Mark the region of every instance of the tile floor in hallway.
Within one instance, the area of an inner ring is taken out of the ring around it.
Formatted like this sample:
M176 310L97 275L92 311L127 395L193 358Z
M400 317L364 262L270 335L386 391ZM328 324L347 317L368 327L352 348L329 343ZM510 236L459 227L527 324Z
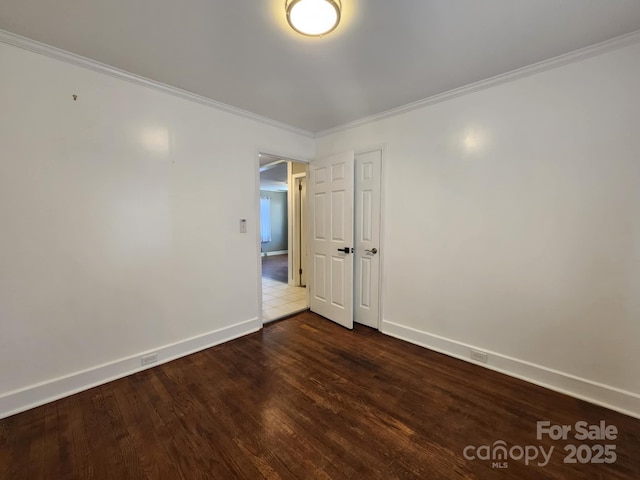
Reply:
M280 318L303 310L308 308L307 291L305 287L294 287L278 281L263 277L263 321L266 322Z

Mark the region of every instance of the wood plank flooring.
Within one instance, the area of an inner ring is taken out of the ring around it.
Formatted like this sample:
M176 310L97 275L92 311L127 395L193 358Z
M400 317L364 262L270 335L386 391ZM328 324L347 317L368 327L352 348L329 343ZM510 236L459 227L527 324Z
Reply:
M0 480L44 479L338 479L640 479L640 421L401 341L361 326L350 332L308 312L267 326L262 331L0 421ZM492 445L502 439L508 447L533 445L555 450L547 466L509 459L507 469L493 468L491 460L466 460L462 453L466 446ZM619 434L615 441L563 442L536 438L536 420L572 425L583 419L593 425L602 420L617 427ZM563 464L565 443L615 444L617 459L613 464Z
M288 254L281 254L279 255L270 255L261 257L262 267L262 276L274 280L284 283L288 283Z

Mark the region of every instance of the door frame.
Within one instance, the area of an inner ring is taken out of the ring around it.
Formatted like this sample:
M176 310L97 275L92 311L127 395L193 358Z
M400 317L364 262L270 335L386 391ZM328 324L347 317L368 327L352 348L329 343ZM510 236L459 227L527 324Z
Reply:
M374 151L381 151L380 225L380 255L379 296L378 330L381 330L384 311L384 300L386 296L386 264L385 260L386 252L387 237L385 225L386 213L387 169L388 147L387 143L383 143L364 148L354 149L354 155L368 153ZM260 323L264 326L262 298L262 270L260 224L260 153L292 161L309 165L311 160L301 158L284 153L274 153L273 149L267 148L263 149L257 148L254 155L254 185L255 231L255 246L257 265L258 317ZM311 219L309 215L310 202L307 202L307 238L310 238ZM307 242L307 258L309 258L310 242ZM312 279L307 276L307 292Z
M255 230L255 248L257 264L257 268L258 318L260 324L264 326L262 295L262 262L261 247L260 224L260 155L267 155L271 157L276 157L289 162L295 162L308 165L311 161L307 159L302 159L298 157L284 153L278 153L270 148L256 148L254 154L254 212L255 220L254 224Z
M289 225L289 251L292 253L297 253L299 247L295 247L303 238L304 244L300 252L308 261L308 233L305 224L308 228L308 198L304 203L304 209L300 198L299 200L295 187L297 180L302 179L308 180L308 165L306 172L289 175L290 182L289 189L290 194ZM293 274L289 278L290 285L297 286L296 275L296 270L302 267L295 255L290 255L290 266L289 273ZM302 223L296 214L299 210L305 218ZM304 275L307 280L308 266L305 264ZM305 196L307 186L305 183ZM307 282L305 281L305 288Z
M379 151L381 155L380 188L380 223L379 240L380 244L378 248L379 252L379 259L378 298L378 309L377 330L381 332L384 308L384 300L386 291L385 270L386 236L386 232L384 223L386 218L385 213L386 172L387 143L375 146L354 150L354 158L359 155ZM355 221L355 211L354 213L354 223Z

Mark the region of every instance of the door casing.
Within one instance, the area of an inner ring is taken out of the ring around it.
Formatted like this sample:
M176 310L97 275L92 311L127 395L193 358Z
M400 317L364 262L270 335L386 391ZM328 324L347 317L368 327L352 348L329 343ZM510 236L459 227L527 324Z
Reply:
M290 222L292 233L292 238L289 249L292 257L292 285L297 286L306 286L306 281L308 270L307 253L308 255L307 234L308 229L307 225L308 213L306 197L307 189L307 173L292 174L293 185L292 198L292 217ZM299 191L299 186L303 187Z

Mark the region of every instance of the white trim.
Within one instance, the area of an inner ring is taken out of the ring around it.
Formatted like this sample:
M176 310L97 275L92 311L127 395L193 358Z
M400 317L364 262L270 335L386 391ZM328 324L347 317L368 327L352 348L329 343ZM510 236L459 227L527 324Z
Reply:
M266 257L270 256L279 255L288 254L288 250L279 250L281 251L276 251L262 252L262 256Z
M100 365L68 375L47 381L7 393L0 396L0 419L4 418L88 389L141 371L240 337L258 331L263 327L260 319L255 318L154 349ZM141 357L152 353L157 354L158 361L149 365L141 366Z
M576 62L640 42L640 29L633 32L593 45L527 66L523 67L448 91L425 98L411 103L327 129L315 133L316 139L338 132L365 125L391 117L397 116L414 110L439 103L496 86L507 83Z
M222 111L295 133L310 138L314 138L313 133L230 105L222 103L176 87L128 72L123 70L55 47L0 29L0 42L20 48L80 67L123 80L138 85L149 87L171 95Z
M382 320L381 332L397 338L464 361L502 373L603 407L640 419L640 395L611 386L511 357L409 327L386 320ZM469 359L470 349L485 351L488 355L488 364L480 363Z
M308 165L305 165L305 172L295 174L291 173L288 177L289 188L288 201L288 245L292 248L288 261L288 284L291 286L299 286L299 277L297 281L295 272L299 271L301 267L298 257L298 250L296 246L300 241L300 233L303 229L298 225L299 221L295 214L297 208L302 209L301 205L298 205L299 201L295 186L298 179L307 178L307 173Z
M261 217L260 200L261 196L260 191L260 154L258 150L255 155L254 180L255 181L254 190L255 197L254 200L256 218L255 223L256 247L257 262L257 286L258 293L257 304L260 325L264 325L263 305L262 262L261 223Z
M34 40L0 29L0 42L23 49L139 85L147 86L166 93L213 108L282 129L310 138L315 139L398 115L455 98L559 67L640 42L640 30L636 31L593 45L483 80L372 115L357 120L316 132L312 132L293 126L198 95L194 93L134 74L126 71Z
M287 164L287 243L288 247L293 245L293 225L292 221L293 217L293 195L294 181L292 177L293 173L293 166L292 161L288 161ZM288 255L287 264L287 284L290 286L295 286L293 278L293 255Z

